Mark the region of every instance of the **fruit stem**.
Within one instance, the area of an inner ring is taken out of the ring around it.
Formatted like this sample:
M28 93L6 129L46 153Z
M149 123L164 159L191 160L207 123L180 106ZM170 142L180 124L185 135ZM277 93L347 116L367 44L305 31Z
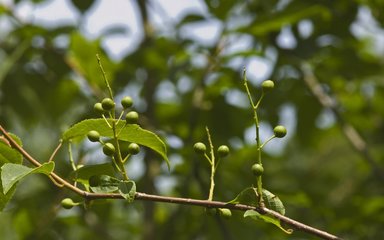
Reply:
M77 169L77 168L75 164L73 159L72 148L71 141L69 141L68 146L69 160L72 168L75 172Z
M110 97L113 101L113 93L111 88L109 84L109 82L106 76L106 73L103 68L100 57L99 58L99 54L96 54L96 56L98 63L100 69L103 76L103 78L107 87L107 88L109 92Z
M210 184L210 188L209 192L208 201L212 201L213 200L214 188L215 186L214 177L216 169L215 162L214 149L210 134L208 127L206 127L207 137L208 135L208 140L210 148L210 160L209 162L211 166Z
M116 130L116 121L112 121L113 139L114 137L117 153L117 157L116 162L119 167L120 172L125 180L129 180L129 178L125 169L124 165L124 161L123 161L120 149L119 141L118 140L118 136Z
M254 104L248 85L248 81L246 77L246 69L244 68L243 72L243 76L244 86L247 93L248 98L253 111L253 116L255 124L256 132L256 142L257 158L256 162L259 164L262 164L261 157L261 146L259 126L259 122L257 113L257 109L262 99L263 99L264 93L262 93L262 94L258 101L256 105ZM262 176L257 176L256 179L256 185L259 204L263 202L262 195Z

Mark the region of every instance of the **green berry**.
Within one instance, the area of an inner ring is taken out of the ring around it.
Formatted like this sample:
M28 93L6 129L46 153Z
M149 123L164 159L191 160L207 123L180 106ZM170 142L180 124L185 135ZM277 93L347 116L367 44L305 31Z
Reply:
M274 135L278 138L283 138L287 133L287 131L285 127L280 125L279 125L275 127L273 131L274 131Z
M136 124L138 122L139 114L135 111L131 111L127 113L126 116L126 122L129 124Z
M135 155L139 153L140 151L140 146L138 144L134 143L130 143L128 147L128 152L133 155Z
M70 198L66 198L62 200L61 203L62 207L66 209L70 209L75 206L78 205L77 203L73 202L74 201Z
M103 153L108 156L112 156L115 152L115 148L113 144L111 143L106 143L103 147Z
M252 169L253 174L256 176L261 176L263 174L264 170L263 166L260 164L254 164L251 169Z
M95 103L94 107L94 111L99 114L103 114L104 112L104 110L101 103L99 102L97 103Z
M115 105L114 101L110 98L104 98L101 103L102 104L102 108L106 111L108 111L112 110L115 106Z
M195 152L199 154L204 154L206 151L206 146L205 144L201 142L196 142L198 143L195 143L193 147Z
M218 153L219 157L223 158L227 156L228 156L229 152L229 150L228 146L224 145L221 145L218 149Z
M126 109L132 106L133 105L133 101L131 97L129 96L125 96L121 101L121 105L122 105L124 109Z
M267 92L273 89L274 87L274 82L271 80L265 80L267 81L263 81L262 84L262 90L265 92Z
M92 142L98 142L100 139L100 135L98 131L92 130L90 131L89 131L87 135L88 139Z
M219 213L219 215L225 218L229 218L233 215L232 214L230 209L222 208L218 208L217 210Z

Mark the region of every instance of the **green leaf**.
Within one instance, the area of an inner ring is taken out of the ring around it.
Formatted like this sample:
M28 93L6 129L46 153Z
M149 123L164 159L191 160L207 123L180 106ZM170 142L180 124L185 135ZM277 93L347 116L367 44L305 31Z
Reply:
M136 192L136 185L134 181L122 181L119 185L119 191L122 196L130 203L134 200Z
M255 35L262 35L274 31L279 31L282 27L286 25L293 24L303 19L312 17L316 16L320 16L324 19L328 19L331 15L328 9L320 5L304 5L300 6L295 6L291 8L284 11L279 11L274 14L270 14L263 18L259 18L250 26L242 27L236 31L251 33Z
M8 163L14 163L21 164L23 159L23 158L22 154L2 140L0 140L0 168L3 164ZM9 133L10 136L21 146L22 146L22 142L21 142L20 138L15 135L11 133Z
M289 234L290 234L294 231L291 229L284 229L281 225L280 220L274 217L267 214L263 215L254 210L247 210L244 214L244 218L249 217L252 219L257 220L262 220L268 223L270 223L276 226L286 233Z
M243 204L257 207L258 205L258 200L256 188L250 187L249 187L245 189L236 196L236 198L228 202L230 204Z
M250 187L245 189L240 193L236 196L236 198L228 202L230 204L243 204L256 207L259 205L257 192L256 188ZM264 203L266 207L279 213L283 215L285 215L285 210L284 206L282 202L277 196L265 189L262 189L262 192Z
M153 150L159 154L166 162L169 170L170 166L166 151L166 147L163 141L155 134L147 130L143 129L137 124L125 124L125 121L120 121L116 126L117 132L121 132L118 137L120 140L132 142L145 146ZM82 139L86 136L89 131L93 130L97 130L101 136L106 137L113 137L113 132L106 122L102 117L98 119L88 119L80 122L74 125L63 133L62 140L67 141L73 139ZM111 125L113 120L108 120Z
M8 202L9 202L13 195L16 189L16 185L13 185L8 191L5 195L3 192L3 188L1 184L0 185L0 211L2 211L5 207Z
M267 190L263 188L262 193L264 202L267 208L271 209L283 215L285 215L285 208L282 202L278 197Z
M3 193L5 194L19 181L30 174L37 173L41 173L47 175L48 175L53 171L54 167L54 162L48 162L50 163L45 163L40 166L41 167L31 168L18 164L8 163L4 164L1 168L1 180L3 189Z
M119 185L121 181L121 180L118 179L107 175L98 175L94 176L90 176L92 177L89 179L90 184L90 188L93 192L98 193L110 193L115 192L119 190Z
M87 181L93 176L106 174L104 175L114 175L115 171L111 163L101 163L103 164L87 165L82 167L71 173L71 177L74 181L79 182L85 185L85 186L89 186L89 182Z
M109 59L102 49L100 39L94 40L88 40L83 36L76 32L71 35L70 40L70 49L66 57L68 63L88 81L91 85L99 87L100 89L106 85L101 74L98 63L96 59L96 54L99 54L104 68L107 72L108 76L108 80L110 84L113 82L114 78L113 76L118 67L118 65L109 60Z

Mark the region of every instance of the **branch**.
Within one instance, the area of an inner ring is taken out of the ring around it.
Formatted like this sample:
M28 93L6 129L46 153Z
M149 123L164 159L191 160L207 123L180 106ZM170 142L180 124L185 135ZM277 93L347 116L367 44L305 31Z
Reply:
M226 208L239 211L254 210L262 214L268 214L278 219L282 222L296 229L319 237L323 239L338 240L341 238L321 230L315 228L294 220L265 207L257 207L240 204L230 204L225 202L195 199L174 197L163 196L147 194L147 193L136 192L135 196L135 200L139 200L157 202L199 206L209 208ZM81 196L86 200L107 199L124 199L124 197L117 193L109 193L105 194L88 192L81 189L68 182L53 172L49 175L55 182L62 186L67 188ZM32 164L37 167L41 166L41 163L35 159L18 144L0 124L0 131L12 147L18 151Z
M354 127L345 120L338 109L338 105L336 100L326 93L320 84L319 81L314 74L312 69L309 64L304 63L301 67L304 76L303 79L305 83L309 89L322 106L331 110L335 116L339 125L341 128L345 136L352 146L366 161L371 167L373 171L379 179L384 180L384 172L383 170L374 158L369 151L367 143Z

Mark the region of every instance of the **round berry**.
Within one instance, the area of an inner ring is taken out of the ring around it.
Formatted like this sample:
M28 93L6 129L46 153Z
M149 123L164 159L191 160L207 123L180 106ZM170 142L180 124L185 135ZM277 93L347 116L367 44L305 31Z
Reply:
M92 142L98 142L100 139L100 135L98 131L92 130L90 131L89 131L87 135L88 139Z
M138 144L134 143L130 143L128 147L128 152L133 155L135 155L139 153L140 151L140 146Z
M61 201L61 206L66 209L70 209L75 206L78 205L77 203L73 202L74 201L70 198L66 198Z
M221 145L218 149L218 153L219 157L223 158L227 156L228 156L229 152L229 150L228 146L224 145Z
M99 114L103 114L104 112L104 110L101 103L99 102L97 103L95 103L94 107L94 111Z
M263 166L260 164L254 164L251 169L254 175L257 176L261 176L263 174L264 170Z
M265 92L267 92L273 89L274 87L274 82L271 80L265 80L267 81L263 81L262 84L262 90Z
M135 111L131 111L127 113L126 116L126 122L129 124L136 124L138 122L139 114Z
M106 143L103 147L103 153L108 156L112 156L115 152L115 148L113 144L111 143Z
M121 105L122 105L124 109L126 109L132 106L133 105L133 101L131 97L129 96L125 96L121 101Z
M108 111L112 110L115 106L115 105L114 101L110 98L104 98L101 103L102 104L102 108L106 111Z
M204 154L206 151L206 146L205 144L201 142L196 142L198 143L195 143L193 147L195 152L199 154Z
M222 208L218 208L217 210L219 213L219 215L225 218L229 218L233 215L232 214L230 209Z
M287 131L285 127L280 125L279 125L275 127L273 131L274 131L274 135L278 138L283 138L287 133Z

